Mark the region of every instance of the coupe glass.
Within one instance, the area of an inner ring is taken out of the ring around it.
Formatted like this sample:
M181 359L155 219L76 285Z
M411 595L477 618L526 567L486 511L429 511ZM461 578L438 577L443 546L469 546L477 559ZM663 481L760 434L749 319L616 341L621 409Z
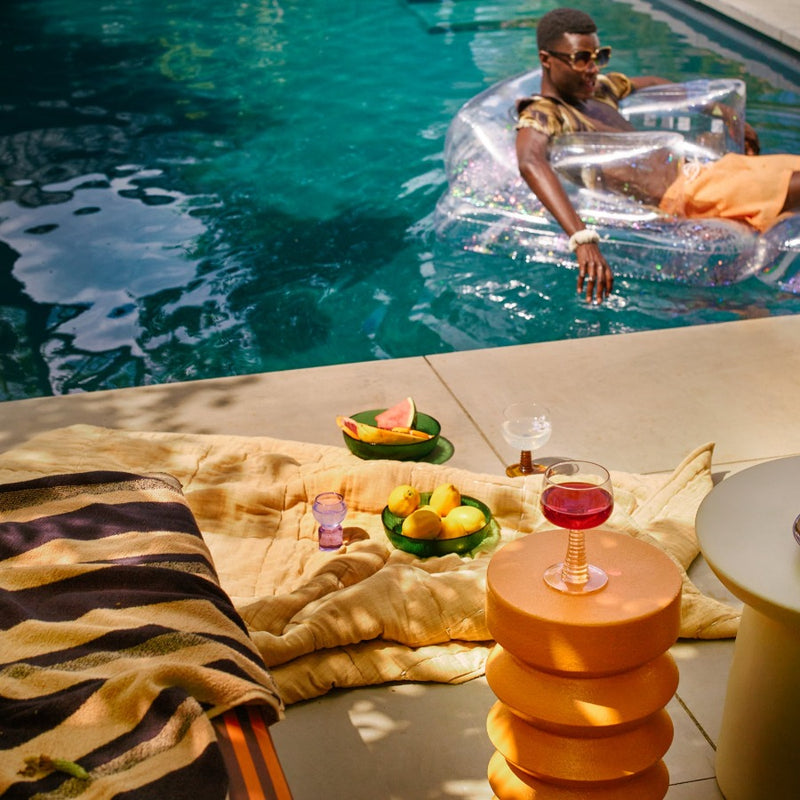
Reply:
M502 425L502 432L505 439L510 445L520 450L520 462L506 467L506 474L510 477L515 477L544 472L545 467L532 462L532 451L542 446L550 439L551 433L550 411L545 407L533 401L513 403L504 410L504 419Z
M324 550L336 550L343 544L343 530L342 525L347 513L347 506L342 495L337 492L330 491L317 495L312 506L312 514L320 525L318 530L319 540L319 549Z
M572 594L588 594L604 587L608 579L606 573L600 568L587 562L584 531L597 526L608 520L613 508L613 492L609 473L604 467L588 461L568 460L551 465L544 473L540 502L544 516L555 525L569 530L568 549L565 560L549 567L544 574L544 581L556 590Z

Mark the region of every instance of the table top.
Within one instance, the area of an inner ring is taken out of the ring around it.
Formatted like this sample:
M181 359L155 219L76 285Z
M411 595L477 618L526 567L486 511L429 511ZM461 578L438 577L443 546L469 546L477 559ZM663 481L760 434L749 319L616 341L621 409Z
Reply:
M670 558L657 547L625 534L596 529L585 533L588 561L603 568L610 577L605 587L591 594L581 595L565 594L550 587L543 580L543 572L554 563L562 561L567 552L569 533L563 530L552 530L533 533L507 543L493 555L487 569L487 623L494 639L517 658L540 669L558 671L602 674L627 670L651 660L669 648L678 636L680 621L681 574Z
M680 573L667 555L658 548L627 535L601 529L590 530L585 535L587 559L606 571L610 579L604 588L589 595L571 595L552 589L543 580L543 571L554 563L563 561L568 547L569 534L567 530L555 529L537 532L508 543L492 557L487 572L487 582L490 588L500 592L504 602L521 614L569 626L614 625L659 613L673 602L681 587Z
M800 547L793 536L793 524L800 512L800 456L778 459L756 465L730 476L717 485L702 502L697 514L696 525L700 546L707 563L729 590L745 603L771 618L800 628Z

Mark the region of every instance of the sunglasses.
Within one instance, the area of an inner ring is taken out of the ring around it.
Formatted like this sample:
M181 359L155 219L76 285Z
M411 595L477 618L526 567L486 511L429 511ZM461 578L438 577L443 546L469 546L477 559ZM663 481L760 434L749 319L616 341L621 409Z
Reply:
M598 67L603 67L609 63L612 50L611 46L602 46L593 51L585 50L569 53L547 50L548 54L556 57L568 64L574 69L578 71L586 70L591 62L594 61Z

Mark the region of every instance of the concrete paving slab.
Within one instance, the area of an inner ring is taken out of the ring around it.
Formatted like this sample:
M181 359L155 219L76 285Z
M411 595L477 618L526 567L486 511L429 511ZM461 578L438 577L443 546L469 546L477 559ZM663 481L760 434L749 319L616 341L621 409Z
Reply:
M477 351L457 359L439 355L428 357L431 364L488 439L501 442L498 426L505 404L520 399L534 399L549 407L553 417L553 435L540 454L551 457L584 457L625 471L656 472L672 469L693 447L712 441L716 443L715 464L755 458L791 455L800 451L800 316L749 321Z
M412 394L419 409L439 419L444 437L454 447L450 464L482 472L496 472L500 464L483 436L424 358L408 358L252 375L10 402L3 404L0 425L0 451L17 445L38 431L79 423L138 430L271 436L277 438L345 446L334 418L363 410L387 407Z
M780 43L781 45L796 51L800 51L800 14L796 0L724 0L696 0L697 4L705 6L734 21Z

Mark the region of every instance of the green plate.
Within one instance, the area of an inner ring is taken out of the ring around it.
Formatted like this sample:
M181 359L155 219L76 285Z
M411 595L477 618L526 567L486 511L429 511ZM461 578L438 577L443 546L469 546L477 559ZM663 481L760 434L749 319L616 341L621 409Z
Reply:
M385 532L391 543L397 548L421 557L442 556L450 553L465 554L470 552L480 545L493 529L495 525L491 512L485 504L474 498L462 494L462 504L477 507L482 511L487 521L485 525L479 530L460 537L448 539L418 539L405 536L401 531L404 518L396 516L385 506L382 512L382 520ZM420 506L428 503L431 493L420 493Z
M417 411L415 419L415 429L431 434L431 438L422 441L405 444L385 444L362 442L342 433L346 445L352 453L363 459L415 460L419 460L431 453L438 443L441 429L440 423L432 417ZM374 425L376 416L387 409L376 409L358 412L349 416L356 421Z

